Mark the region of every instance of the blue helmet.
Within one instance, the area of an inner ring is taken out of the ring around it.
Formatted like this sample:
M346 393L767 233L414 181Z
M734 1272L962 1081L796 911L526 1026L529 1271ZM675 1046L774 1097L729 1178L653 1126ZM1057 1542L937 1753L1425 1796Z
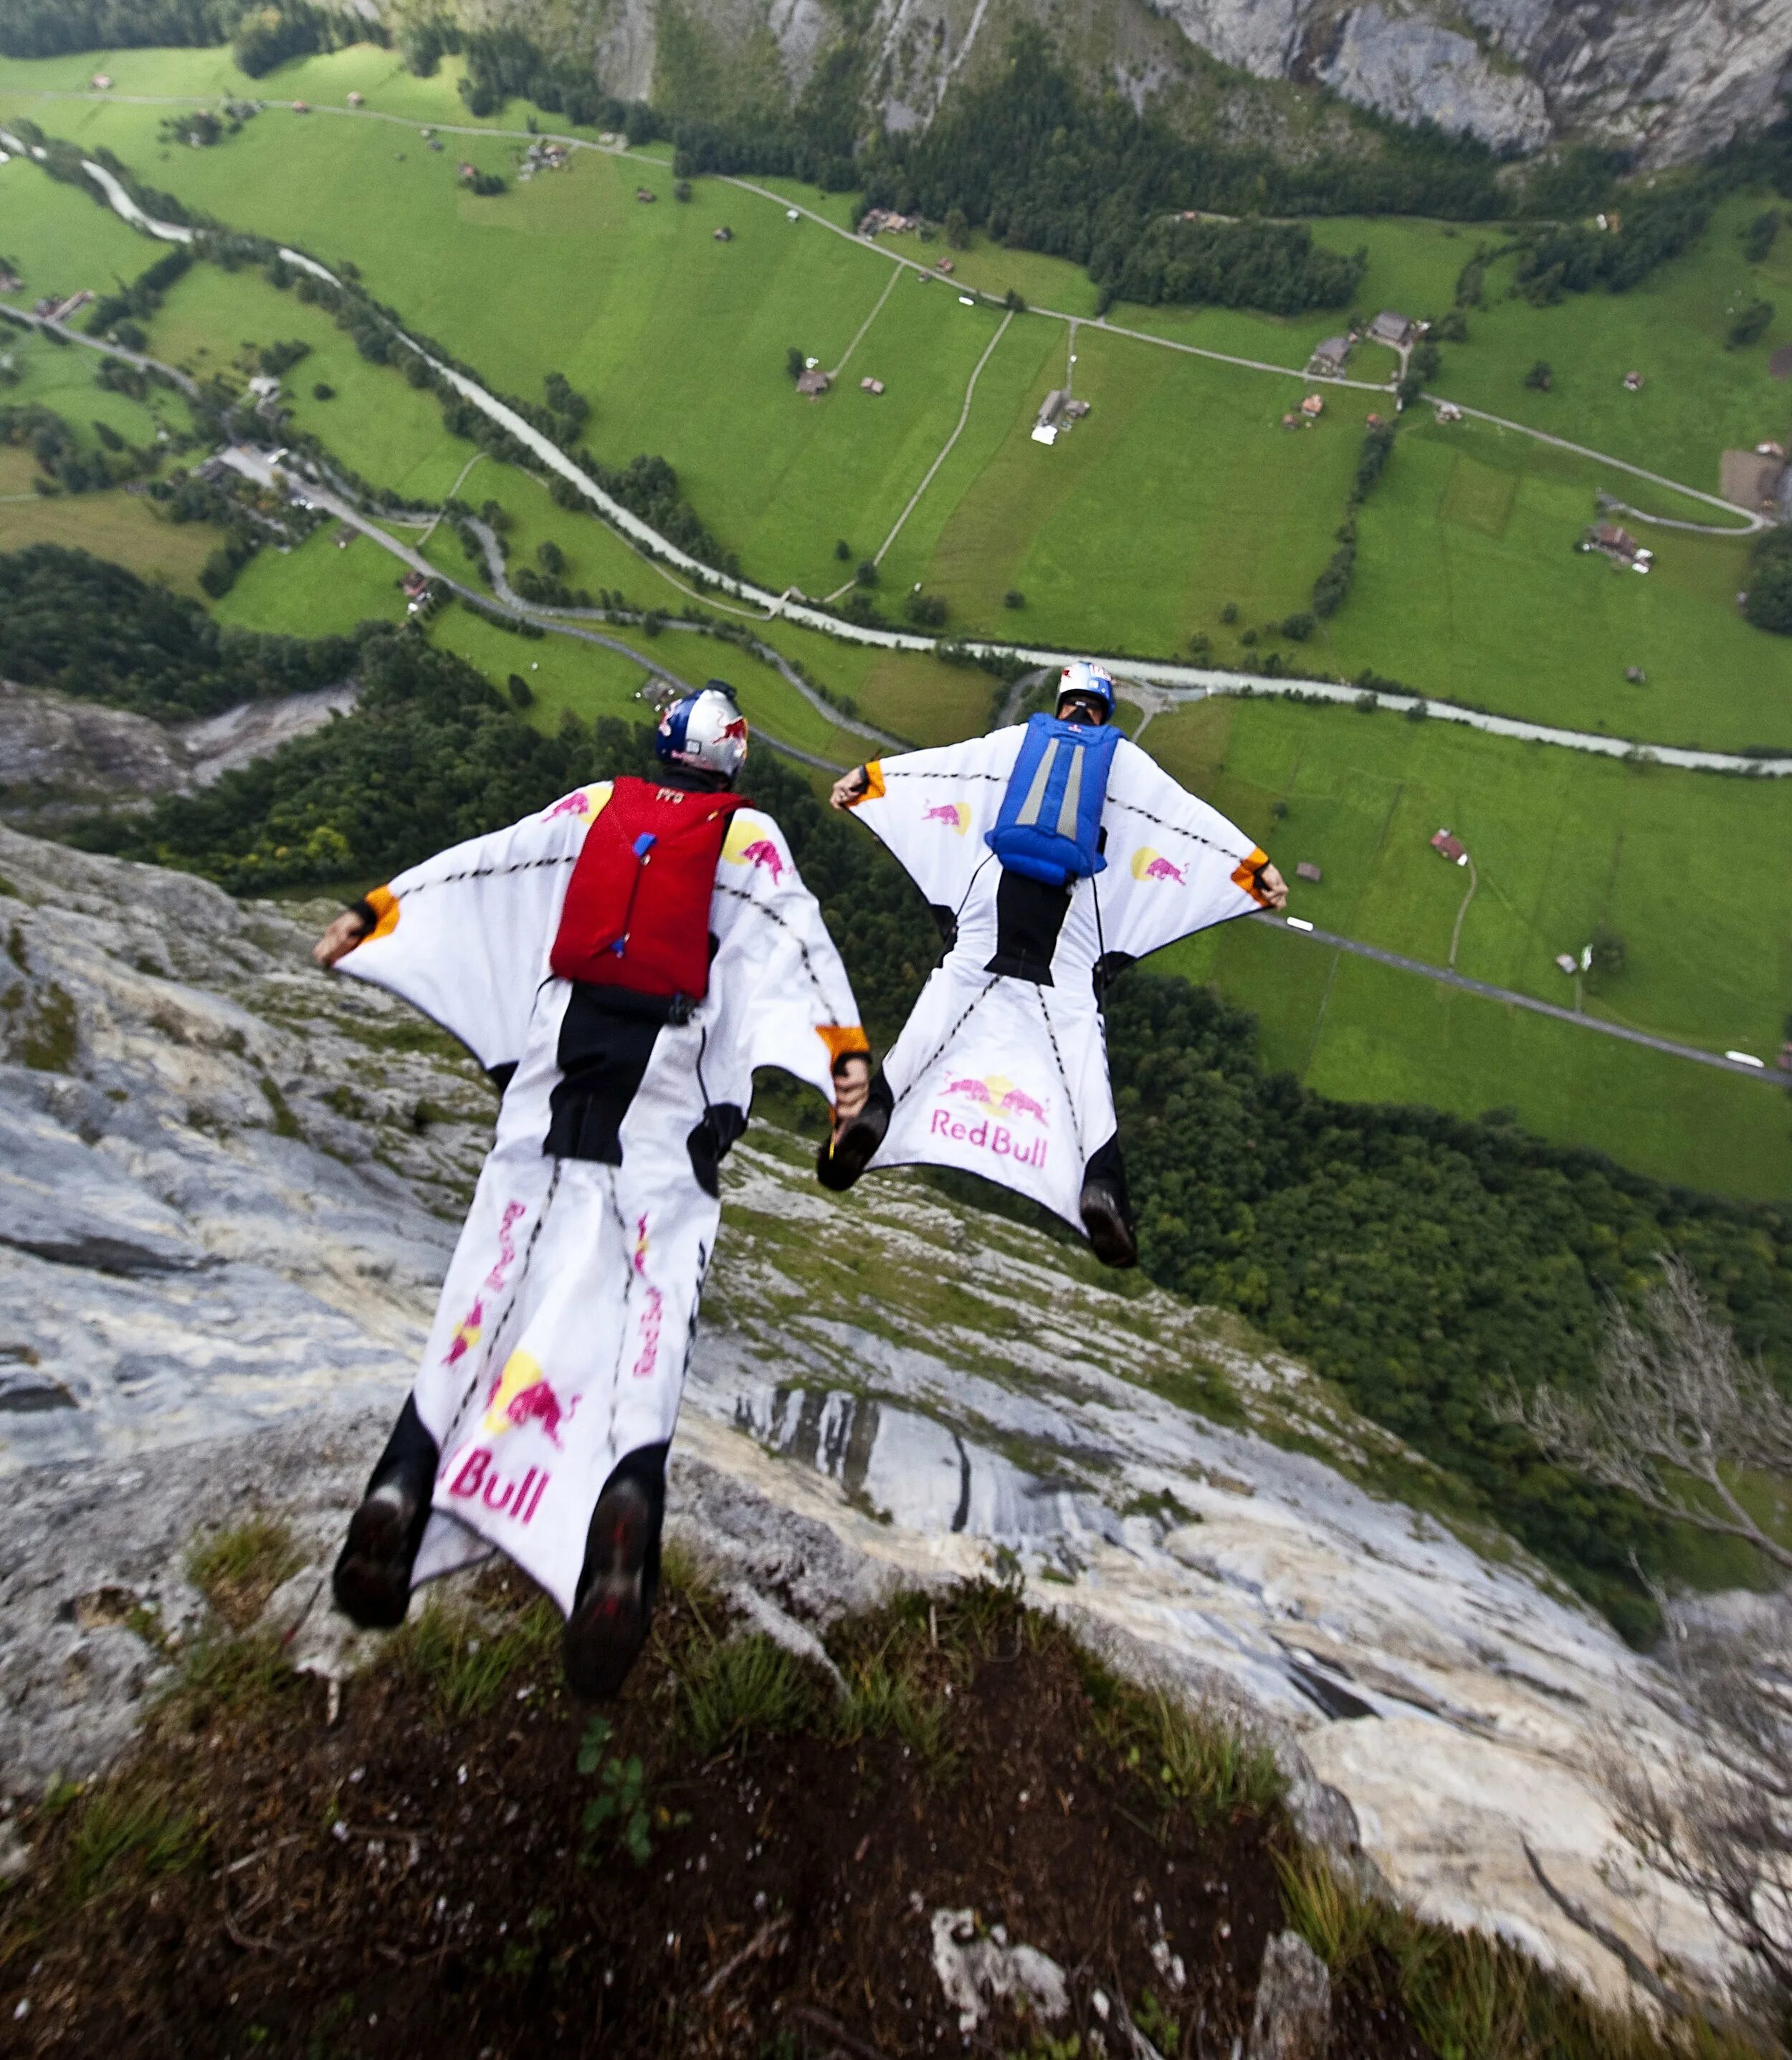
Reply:
M673 701L662 714L655 737L655 752L665 761L720 775L731 781L737 774L747 753L748 725L738 705L734 689L726 681L712 679L702 689Z
M1065 697L1074 694L1090 697L1098 701L1103 708L1105 719L1112 719L1116 703L1115 686L1111 675L1100 665L1077 661L1063 669L1059 684L1056 705L1061 705Z

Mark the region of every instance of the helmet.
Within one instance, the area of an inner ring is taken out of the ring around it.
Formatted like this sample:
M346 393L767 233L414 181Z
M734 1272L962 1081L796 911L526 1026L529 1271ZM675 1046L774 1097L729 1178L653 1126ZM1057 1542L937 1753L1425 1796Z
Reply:
M1100 703L1108 719L1112 717L1116 697L1113 681L1108 673L1101 665L1078 661L1065 667L1061 674L1057 693L1057 705L1060 705L1066 697L1074 694L1089 696Z
M654 740L657 757L669 762L717 774L731 781L737 774L747 753L748 725L738 705L734 689L728 682L712 679L700 690L674 701L663 713Z

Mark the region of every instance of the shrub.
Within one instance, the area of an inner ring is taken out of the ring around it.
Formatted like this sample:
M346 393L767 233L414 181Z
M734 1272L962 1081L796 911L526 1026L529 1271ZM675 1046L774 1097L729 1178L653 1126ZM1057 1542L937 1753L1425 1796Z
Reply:
M1726 338L1726 349L1735 349L1745 348L1759 340L1772 323L1775 313L1774 304L1758 297L1738 312L1731 324Z
M525 709L533 705L535 697L529 682L520 674L511 673L508 677L507 686L510 700L519 709Z
M1540 392L1550 391L1553 384L1553 370L1548 361L1539 359L1535 362L1525 376L1523 383L1527 388Z
M1003 595L1003 604L1005 608L1013 610L1023 609L1025 605L1025 596L1020 589L1010 588Z

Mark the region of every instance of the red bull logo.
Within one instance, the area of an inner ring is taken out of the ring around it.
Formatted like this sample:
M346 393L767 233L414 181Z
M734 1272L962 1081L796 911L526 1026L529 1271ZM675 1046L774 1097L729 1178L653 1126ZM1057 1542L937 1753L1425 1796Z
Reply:
M745 846L741 854L744 861L770 872L775 885L780 881L784 866L784 860L776 845L768 839L757 839Z
M1149 846L1139 848L1133 855L1131 868L1134 877L1139 880L1167 881L1183 887L1187 884L1185 868L1176 864Z
M527 1213L526 1206L521 1200L513 1200L505 1205L497 1232L498 1255L484 1283L486 1288L495 1292L501 1288L516 1257L514 1232L516 1225Z
M942 1091L943 1098L959 1100L983 1109L991 1114L1024 1117L1043 1126L1050 1121L1049 1104L1042 1102L1001 1076L987 1079L977 1076L964 1076L952 1080Z
M492 1451L477 1446L465 1454L447 1489L451 1498L478 1502L495 1515L507 1515L525 1527L533 1520L551 1476L546 1470L531 1466L520 1481L505 1478L495 1467Z
M968 832L970 814L969 808L963 803L952 803L929 807L923 812L922 821L926 822L939 822L951 827L961 836Z
M550 821L563 816L571 816L582 818L593 813L589 794L584 790L577 790L557 801L544 812L541 820Z
M529 1354L520 1349L511 1355L489 1391L481 1428L493 1437L530 1423L540 1427L551 1445L561 1449L560 1430L577 1404L563 1407L552 1383L548 1380L538 1362Z
M1048 1139L1042 1134L1024 1143L1008 1126L988 1119L980 1121L968 1120L948 1108L936 1108L932 1113L929 1135L977 1149L1016 1166L1043 1168L1048 1161Z
M483 1299L476 1299L453 1335L445 1356L445 1365L455 1365L478 1341L481 1335L484 1315Z

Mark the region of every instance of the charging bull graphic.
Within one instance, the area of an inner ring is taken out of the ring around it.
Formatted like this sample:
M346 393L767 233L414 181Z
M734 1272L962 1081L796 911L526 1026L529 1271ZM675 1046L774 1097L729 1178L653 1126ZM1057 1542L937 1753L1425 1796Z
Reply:
M1133 856L1131 868L1134 878L1141 881L1162 881L1184 887L1187 884L1186 866L1179 866L1147 845L1137 850Z
M993 1115L1024 1116L1042 1125L1049 1122L1049 1104L1042 1102L999 1075L988 1079L967 1076L950 1080L941 1092L944 1097L964 1100Z
M561 1448L560 1429L577 1402L564 1409L552 1383L549 1382L537 1361L520 1349L511 1355L490 1391L481 1428L490 1436L532 1423L538 1424L553 1446Z
M945 804L926 808L922 817L923 822L939 822L951 826L961 837L968 832L970 810L963 804Z

